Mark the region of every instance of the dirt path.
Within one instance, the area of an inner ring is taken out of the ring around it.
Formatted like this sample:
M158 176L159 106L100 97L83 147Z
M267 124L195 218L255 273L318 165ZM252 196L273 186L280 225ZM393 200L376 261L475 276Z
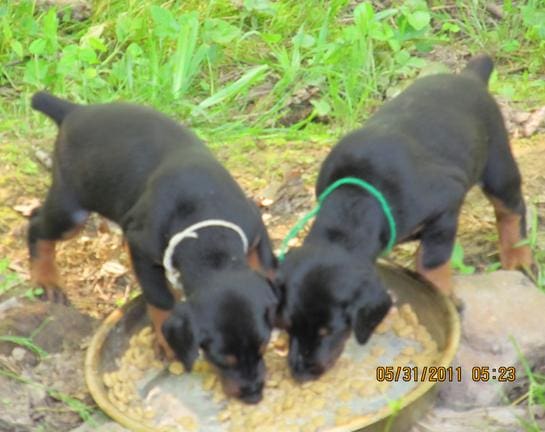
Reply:
M92 217L83 234L59 247L58 260L69 298L77 310L74 321L64 321L69 314L64 310L48 308L38 301L21 298L25 293L32 298L31 286L28 282L27 255L25 244L26 214L44 196L49 180L48 170L37 163L26 167L28 156L34 154L28 143L7 136L8 147L17 150L1 154L0 173L0 264L8 265L11 271L0 272L0 334L13 333L28 336L51 314L57 322L57 326L43 329L48 336L33 339L54 354L48 360L38 361L36 356L14 351L14 345L0 343L0 371L7 370L16 376L22 376L40 383L28 398L26 385L0 375L0 409L11 406L11 412L19 412L12 421L21 421L33 431L33 425L47 425L65 430L81 421L65 404L48 393L46 389L54 389L90 404L91 400L84 387L81 370L85 341L97 322L89 317L100 319L134 295L139 293L131 273L119 230L97 217ZM268 152L258 150L247 156L254 162L241 169L239 162L226 161L248 193L260 204L273 241L277 246L300 214L308 210L313 205L312 184L320 162L329 149L323 145L311 145L310 151L302 145L289 145L290 153L284 159L282 170L287 173L284 181L267 183L268 179L256 179L270 156ZM465 250L467 262L482 272L499 260L495 246L496 234L492 209L479 191L475 189L469 195L463 210L459 230L459 239ZM531 209L537 212L539 224L545 217L545 172L542 165L545 160L545 135L539 135L529 139L514 141L513 148L525 180L524 192ZM30 316L17 319L2 312L2 306L16 295L29 305L25 309ZM414 245L405 245L396 249L393 259L404 265L411 265ZM75 334L63 334L62 328L70 328ZM76 338L81 344L62 342ZM285 160L301 161L298 166ZM37 405L40 415L33 414ZM543 236L538 236L539 243L543 241Z

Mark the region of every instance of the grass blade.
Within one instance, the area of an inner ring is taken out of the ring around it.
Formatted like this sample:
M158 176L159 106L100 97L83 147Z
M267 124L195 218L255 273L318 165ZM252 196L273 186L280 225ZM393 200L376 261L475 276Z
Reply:
M253 68L247 72L236 81L221 89L213 95L202 101L198 106L199 109L206 109L234 96L247 89L254 83L263 77L265 71L270 68L266 65L262 65Z

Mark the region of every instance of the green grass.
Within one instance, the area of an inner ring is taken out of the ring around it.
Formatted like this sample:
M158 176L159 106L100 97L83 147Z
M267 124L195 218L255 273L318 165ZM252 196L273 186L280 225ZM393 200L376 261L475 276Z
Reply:
M527 400L530 418L529 420L523 419L521 421L521 426L528 432L538 432L542 431L542 427L536 422L536 409L539 407L545 407L545 375L533 371L528 361L520 350L518 343L511 336L510 338L519 359L524 370L524 373L528 379L528 389L527 393L514 402L516 403Z
M0 366L0 375L20 382L25 384L44 389L49 396L64 403L70 410L78 414L83 422L88 422L93 426L93 421L92 416L95 410L83 402L67 394L46 386L27 377L15 373ZM34 342L34 338L50 321L49 317L41 323L33 332L29 337L4 335L0 335L0 342L11 343L22 347L28 350L37 356L40 361L44 359L49 355L46 351ZM0 402L9 407L10 401L7 398Z
M16 272L9 270L9 260L6 258L2 258L0 261L0 296L21 283L20 279Z
M31 0L5 2L0 9L0 82L4 96L0 108L5 123L14 128L26 127L8 122L13 118L30 117L30 130L43 129L46 120L30 113L29 99L32 92L45 87L55 93L82 102L103 102L120 99L150 104L185 121L206 137L228 139L244 135L274 136L288 134L325 133L332 138L358 125L398 82L414 76L426 65L429 52L438 46L466 46L473 52L488 50L507 70L514 64L526 66L511 79L498 78L493 84L497 91L516 99L539 95L545 97L545 85L537 78L545 62L545 7L542 1L504 2L504 19L495 22L485 10L486 1L454 2L448 9L440 2L427 3L422 0L396 1L391 7L380 9L372 2L363 2L353 8L348 0L316 1L292 1L243 0L238 8L233 1L95 1L91 18L80 22L72 21L69 12L38 9ZM310 88L317 89L311 100L311 109L287 128L281 127L290 115L292 96ZM327 119L327 127L315 125L315 120Z
M79 415L79 416L83 422L87 422L91 426L96 426L92 417L95 412L94 408L75 398L67 394L46 386L38 382L32 380L22 375L17 374L0 366L0 375L31 386L43 389L52 398L62 402L66 405L67 408ZM5 399L4 404L9 406L9 400Z

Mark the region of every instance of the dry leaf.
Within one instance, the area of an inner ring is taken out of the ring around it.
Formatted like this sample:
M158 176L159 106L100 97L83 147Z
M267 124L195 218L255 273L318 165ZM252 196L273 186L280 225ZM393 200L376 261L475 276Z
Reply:
M104 263L101 269L108 273L113 275L120 276L126 273L127 273L128 269L123 265L117 261L109 261L105 263Z
M19 213L26 217L29 217L34 209L40 206L40 200L37 198L28 198L30 199L25 199L22 203L18 204L13 207L14 210Z

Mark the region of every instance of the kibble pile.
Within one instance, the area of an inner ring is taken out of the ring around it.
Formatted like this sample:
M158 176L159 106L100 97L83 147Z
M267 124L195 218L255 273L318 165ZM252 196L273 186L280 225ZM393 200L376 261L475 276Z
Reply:
M263 400L258 405L247 405L235 399L227 399L216 376L207 362L199 358L188 378L197 379L204 398L204 404L210 405L205 417L187 408L195 398L188 389L180 391L183 400L175 399L184 408L175 410L176 415L152 408L139 390L152 370L161 371L166 367L154 356L154 335L150 327L146 327L132 337L128 348L118 363L118 369L104 374L103 380L108 390L109 399L119 410L159 431L226 431L233 432L256 431L309 432L368 418L387 405L387 400L401 396L413 387L415 383L393 383L385 381L378 382L375 375L377 366L430 366L435 364L438 356L437 345L409 305L405 304L399 308L394 308L377 328L370 342L361 347L351 339L335 366L318 380L299 384L292 380L287 365L287 336L281 332L273 338L265 355L265 360L268 372ZM186 375L180 362L174 362L167 366L170 373L164 380L176 380ZM391 387L404 385L399 395Z

